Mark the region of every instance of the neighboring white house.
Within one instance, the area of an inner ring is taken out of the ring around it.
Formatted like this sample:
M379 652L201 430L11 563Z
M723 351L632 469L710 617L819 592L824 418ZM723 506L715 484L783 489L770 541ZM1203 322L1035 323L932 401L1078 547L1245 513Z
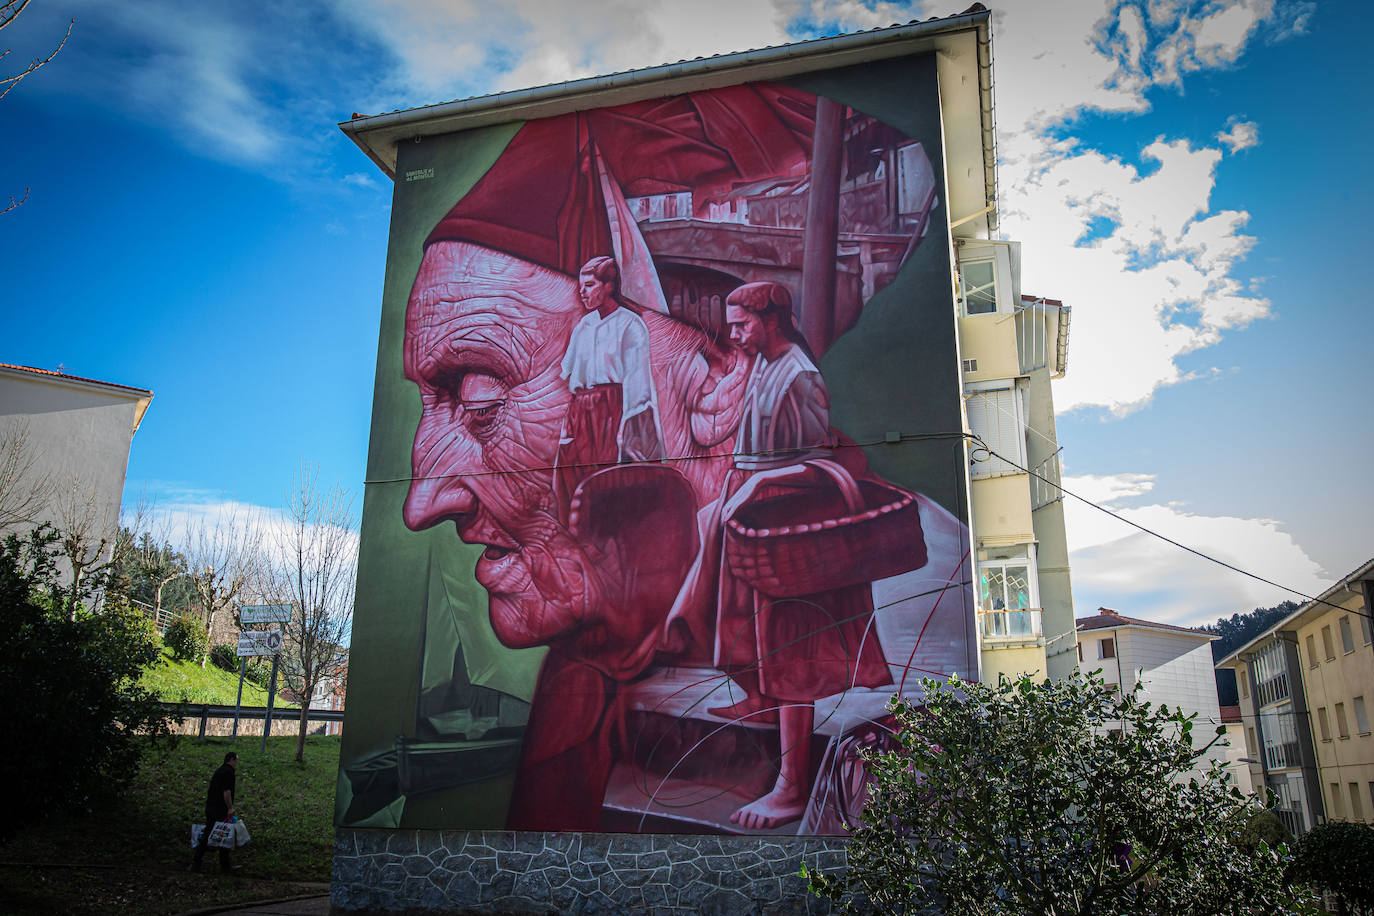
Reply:
M1221 706L1221 720L1226 729L1226 738L1229 745L1226 752L1226 766L1236 787L1247 796L1254 794L1254 784L1250 766L1254 759L1254 754L1246 739L1241 707L1237 705Z
M1100 671L1104 680L1127 692L1142 682L1144 697L1153 703L1197 713L1193 734L1195 747L1210 741L1222 723L1210 644L1217 637L1201 631L1124 616L1111 608L1099 608L1096 616L1076 619L1079 665L1083 671ZM1210 757L1226 763L1229 749L1218 743L1209 753ZM1207 767L1205 761L1199 761L1198 773Z
M150 390L84 378L50 370L0 363L0 530L24 529L44 521L66 531L81 527L92 551L88 563L108 556L116 534L131 443L154 395Z

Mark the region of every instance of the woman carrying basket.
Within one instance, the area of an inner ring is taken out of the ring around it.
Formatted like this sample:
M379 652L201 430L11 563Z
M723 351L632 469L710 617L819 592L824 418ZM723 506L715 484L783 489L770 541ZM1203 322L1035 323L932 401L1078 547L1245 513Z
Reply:
M726 527L742 508L771 500L784 507L808 493L855 487L853 470L862 475L862 453L846 448L846 460L861 466L847 469L837 462L829 422L829 393L793 318L790 293L777 283L757 282L738 287L725 301L731 343L752 362L745 388L733 459L720 499L701 512L701 550L670 615L669 627L685 626L701 644L714 646L714 662L748 693L738 703L709 712L727 719L778 723L781 757L775 784L767 794L735 811L730 820L747 829L770 829L801 818L810 794L809 771L815 700L857 687L878 687L893 683L872 623L873 604L869 582L849 584L798 597L776 597L787 589L764 593L760 580L747 581L734 571L725 553Z

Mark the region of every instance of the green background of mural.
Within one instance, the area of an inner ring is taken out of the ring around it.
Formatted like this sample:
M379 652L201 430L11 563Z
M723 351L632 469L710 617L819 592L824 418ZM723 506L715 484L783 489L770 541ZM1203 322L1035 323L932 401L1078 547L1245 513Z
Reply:
M403 377L401 364L406 304L422 255L422 242L434 226L495 162L522 124L512 123L399 145L386 271L360 549L358 585L341 768L394 749L398 736L415 736L419 692L446 675L444 667L461 639L472 680L529 700L545 649L509 650L496 641L487 620L487 595L470 574L483 546L462 544L450 523L419 533L404 528L402 512L410 474L410 448L420 413L419 391ZM956 342L943 183L925 238L890 285L869 300L857 325L832 347L820 364L832 397L831 423L860 443L881 442L889 431L911 434L956 433L962 428ZM883 121L923 144L938 177L944 175L934 57L926 54L798 77L785 82L845 103ZM962 519L967 516L962 444L958 438L907 441L865 447L870 463L883 477L931 497ZM502 828L513 779L505 777L406 800L403 808L393 805L372 826ZM341 823L352 796L341 773L336 821ZM407 181L406 174L431 169L434 177Z

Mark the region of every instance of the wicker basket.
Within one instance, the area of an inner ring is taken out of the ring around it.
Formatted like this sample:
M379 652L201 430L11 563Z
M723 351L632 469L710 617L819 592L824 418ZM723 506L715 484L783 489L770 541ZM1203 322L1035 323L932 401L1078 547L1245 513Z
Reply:
M841 466L830 460L813 460L805 463L828 474L836 486L748 501L726 521L725 554L731 573L761 593L776 598L805 596L897 575L926 565L927 554L915 495L889 484L868 480L857 481Z

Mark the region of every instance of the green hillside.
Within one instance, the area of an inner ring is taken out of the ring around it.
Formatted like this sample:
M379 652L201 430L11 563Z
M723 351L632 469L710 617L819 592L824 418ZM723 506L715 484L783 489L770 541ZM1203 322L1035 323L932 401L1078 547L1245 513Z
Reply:
M141 685L151 690L166 702L208 703L218 705L235 705L238 686L238 675L223 670L208 662L203 670L197 662L184 662L173 659L169 651L164 650L161 663L147 670L140 680ZM242 700L244 706L266 706L268 691L245 679ZM289 704L283 703L279 694L275 704L276 708L296 708ZM281 682L279 677L278 688L280 692Z

